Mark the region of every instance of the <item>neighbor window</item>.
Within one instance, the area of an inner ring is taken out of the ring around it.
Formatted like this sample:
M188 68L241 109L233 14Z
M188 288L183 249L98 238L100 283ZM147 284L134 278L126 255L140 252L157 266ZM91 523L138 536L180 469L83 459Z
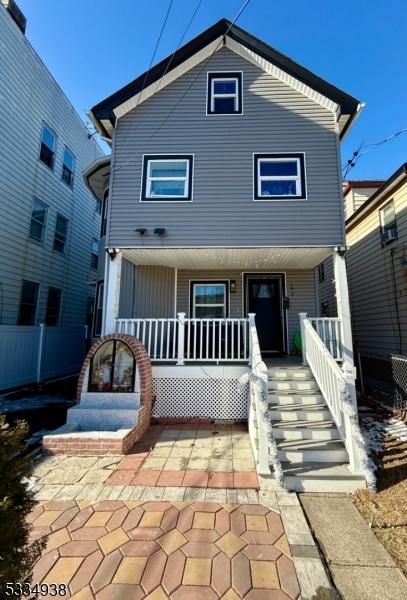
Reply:
M67 236L68 224L68 219L59 214L57 216L55 230L53 246L54 250L63 254L65 250Z
M96 293L95 297L96 299L93 326L93 337L100 337L102 328L103 305L104 285L104 281L97 282Z
M65 147L64 151L62 171L62 179L69 187L73 187L74 174L75 166L75 157L67 147Z
M192 282L192 317L201 318L225 318L227 315L227 282Z
M93 238L92 241L91 265L91 268L96 270L98 268L99 248L99 241L97 238Z
M188 201L192 199L192 177L193 159L192 155L187 155L183 156L177 155L146 156L145 154L143 165L142 200L165 200L169 201L174 200L179 200Z
M324 263L321 263L318 268L318 273L319 283L320 283L324 282L325 278Z
M62 290L58 288L53 287L49 287L48 292L47 306L46 309L45 324L49 326L56 326L59 324L62 294Z
M37 308L39 291L39 284L31 281L23 280L21 293L19 314L18 321L18 325L35 325Z
M31 217L30 228L30 237L38 241L43 242L44 238L46 222L48 207L45 203L38 199L34 198L32 205Z
M130 393L134 392L135 369L136 364L134 356L128 345L120 340L112 340L104 343L98 348L91 360L88 391L90 392L123 393Z
M303 154L254 154L254 197L256 200L279 199L287 199L291 198L302 199L306 199L304 156Z
M394 202L393 200L390 202L380 210L381 235L382 243L385 244L389 243L397 239L398 235L395 208Z
M56 144L56 134L45 124L43 124L41 139L40 156L40 160L50 168L53 169L54 163Z
M242 114L242 73L226 73L208 73L207 94L207 114Z

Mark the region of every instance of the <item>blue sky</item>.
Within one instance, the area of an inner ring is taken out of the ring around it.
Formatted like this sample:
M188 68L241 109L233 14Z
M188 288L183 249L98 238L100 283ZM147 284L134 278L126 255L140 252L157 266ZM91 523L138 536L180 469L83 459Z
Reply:
M343 163L362 142L370 143L378 141L407 126L407 79L406 75L407 25L405 0L342 0L341 4L324 0L293 0L280 3L270 0L251 0L238 24L325 79L366 103L366 107L342 145ZM28 20L27 37L82 117L88 109L147 69L170 0L16 0ZM388 178L407 158L407 131L395 140L370 151L350 173L349 178ZM174 50L198 0L173 0L173 5L156 57L155 63ZM187 36L187 41L223 17L233 20L244 0L203 0Z

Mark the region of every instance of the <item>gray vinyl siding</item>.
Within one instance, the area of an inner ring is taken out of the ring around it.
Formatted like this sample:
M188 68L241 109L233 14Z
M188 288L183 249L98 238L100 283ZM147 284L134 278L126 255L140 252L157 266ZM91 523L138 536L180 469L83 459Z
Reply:
M355 225L348 228L347 242L350 247L347 257L347 265L352 315L354 345L356 350L367 356L386 357L393 353L407 354L407 271L403 263L407 255L407 185L405 181L393 194L389 195ZM395 203L398 235L398 240L386 246L381 246L379 209L392 199ZM401 342L399 338L399 326L401 333Z
M324 271L325 277L323 282L319 282L318 268L315 269L315 278L318 294L318 315L321 316L321 306L324 302L328 304L328 317L337 317L337 306L335 286L334 276L333 259L330 257L324 261Z
M243 287L244 273L239 270L178 270L177 301L177 312L184 312L190 317L190 281L201 280L216 280L220 281L231 280L236 281L236 292L229 295L229 317L234 318L240 318L244 317ZM316 316L316 307L314 277L313 270L291 270L286 272L286 291L290 304L287 314L288 335L289 349L293 348L293 337L299 326L298 312L306 312L311 316ZM250 271L251 274L257 271Z
M136 266L123 259L122 268L119 313L119 318L129 317L138 318L170 318L174 317L175 283L175 270L171 268L156 266Z
M95 203L82 178L81 172L101 154L94 140L89 138L83 123L34 50L12 20L4 7L0 3L0 38L1 42L0 83L1 108L0 113L0 204L1 208L0 235L0 324L13 324L17 323L22 282L25 279L40 283L40 290L37 323L44 321L49 285L63 289L60 325L79 325L84 323L88 296L94 294L94 288L90 284L95 278L95 272L90 269L91 237L99 237L100 217L95 211ZM28 238L33 196L49 205L44 244L39 243ZM39 160L40 140L43 121L57 134L55 163L53 172ZM62 256L52 249L57 212L69 219L66 253ZM73 191L61 180L63 155L65 144L75 154L76 161Z
M162 246L178 247L187 246L308 246L342 244L344 236L341 209L341 192L338 168L338 138L332 113L231 51L223 48L210 58L200 74L200 64L117 121L114 145L114 170L112 178L109 245L117 247ZM253 201L253 153L305 152L308 199L304 200ZM194 154L193 202L140 202L142 154L167 153ZM207 71L243 71L243 116L205 116ZM158 225L167 229L166 238L160 239L151 232ZM141 238L135 231L136 227L146 227L150 232Z

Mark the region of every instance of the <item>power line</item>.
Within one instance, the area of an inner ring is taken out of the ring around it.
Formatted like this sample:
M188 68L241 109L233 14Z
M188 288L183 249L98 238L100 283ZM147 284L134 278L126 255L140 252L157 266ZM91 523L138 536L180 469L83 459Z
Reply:
M354 168L360 159L362 157L368 153L372 150L382 145L387 142L393 141L397 137L407 131L407 127L406 127L377 142L367 144L364 142L362 142L357 150L352 154L352 158L347 161L342 167L343 178L345 179L350 171Z
M204 69L209 60L224 42L230 30L247 7L251 0L245 0L234 19L228 27L221 40L211 54L206 58L198 72L184 92L147 141L144 145L145 149L151 141L156 135L186 96L193 85ZM116 169L113 169L113 172L117 172L129 164L137 155L139 153L133 155L126 161Z

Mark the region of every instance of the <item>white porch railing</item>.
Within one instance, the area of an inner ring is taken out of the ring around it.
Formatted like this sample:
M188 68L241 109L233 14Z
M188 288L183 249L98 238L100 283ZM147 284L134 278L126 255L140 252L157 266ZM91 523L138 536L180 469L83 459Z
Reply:
M340 318L323 317L321 318L311 318L309 319L314 328L335 360L340 361L342 360L342 348L340 332Z
M269 458L271 458L275 477L278 484L282 485L282 474L281 465L277 454L277 450L273 439L271 422L268 416L268 378L267 367L263 361L260 348L255 321L255 314L248 314L250 345L250 359L251 373L250 377L248 422L250 439L257 466L257 472L262 475L270 476Z
M364 450L361 446L361 438L356 415L348 389L348 382L344 373L333 357L312 325L311 319L307 319L304 315L300 315L302 339L303 363L308 364L318 384L338 429L339 433L348 453L350 467L353 472L361 472L361 463L367 461Z
M152 360L172 362L176 361L180 366L186 362L202 361L207 362L244 362L249 360L249 328L247 319L230 318L226 319L208 319L186 318L184 313L178 313L177 318L164 319L158 318L136 319L116 319L116 332L132 334L143 343Z

